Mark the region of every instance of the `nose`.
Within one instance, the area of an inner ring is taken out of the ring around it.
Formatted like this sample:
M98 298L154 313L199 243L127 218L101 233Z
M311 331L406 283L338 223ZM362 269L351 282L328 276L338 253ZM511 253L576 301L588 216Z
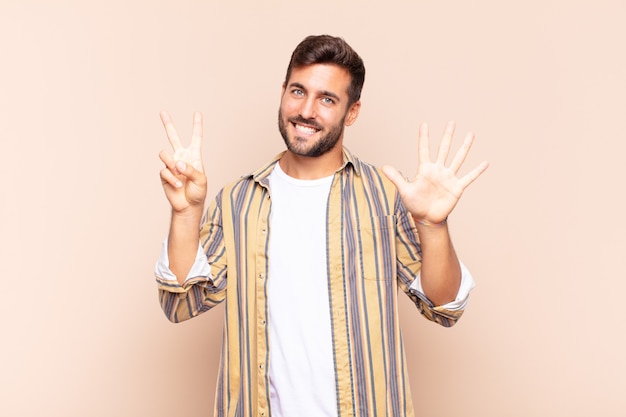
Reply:
M307 97L302 100L299 113L302 118L306 119L312 119L316 117L315 101L314 97Z

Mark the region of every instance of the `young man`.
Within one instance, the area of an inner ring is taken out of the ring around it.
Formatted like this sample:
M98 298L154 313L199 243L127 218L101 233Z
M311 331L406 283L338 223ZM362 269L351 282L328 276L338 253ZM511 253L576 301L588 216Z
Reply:
M166 167L160 172L164 189L172 208L170 232L156 270L161 304L168 318L176 323L193 317L226 300L226 315L222 354L215 405L215 416L363 416L368 415L413 416L413 411L398 318L397 300L398 288L408 295L425 317L447 327L453 325L462 313L474 281L456 257L447 228L447 218L466 187L488 167L485 162L460 179L457 175L474 138L470 133L449 166L445 165L454 129L453 123L447 125L435 163L429 159L427 126L419 127L419 169L415 178L409 181L389 166L382 171L359 160L343 147L344 127L353 124L358 117L365 72L362 60L343 39L323 35L307 37L294 50L283 86L278 122L287 149L267 165L223 188L205 212L206 181L200 155L202 116L195 113L191 147L183 148L167 113L161 115L174 155L162 151L160 156Z

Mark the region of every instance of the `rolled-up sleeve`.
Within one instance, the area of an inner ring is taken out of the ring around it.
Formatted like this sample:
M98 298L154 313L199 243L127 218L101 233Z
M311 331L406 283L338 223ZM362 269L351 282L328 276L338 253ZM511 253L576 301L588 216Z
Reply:
M441 308L451 311L456 311L465 309L469 299L470 292L475 286L474 280L470 272L463 263L459 261L461 270L461 281L459 290L454 301L441 306ZM424 299L426 297L421 284L421 275L420 272L410 286L410 290L420 294Z
M221 230L221 213L215 201L207 211L204 218L197 252L194 263L182 285L178 281L170 269L167 248L167 238L164 242L161 253L155 265L155 274L158 287L160 305L168 319L173 322L180 322L196 316L210 309L225 299L226 285L226 258Z
M426 318L443 326L450 327L454 325L462 315L467 305L470 291L475 287L474 279L466 267L460 262L462 275L460 287L455 300L442 306L435 306L432 301L427 298L422 288L420 276L421 266L421 248L416 227L410 215L398 199L396 205L397 209L396 214L397 218L396 233L396 250L398 279L400 288L409 296L416 305L418 309Z

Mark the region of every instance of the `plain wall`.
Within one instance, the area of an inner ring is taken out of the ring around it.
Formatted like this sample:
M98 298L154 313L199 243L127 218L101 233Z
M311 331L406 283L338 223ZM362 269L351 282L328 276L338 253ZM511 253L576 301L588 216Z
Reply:
M169 324L158 306L153 267L168 226L169 210L160 185L158 152L169 147L157 113L166 108L172 115L184 141L190 137L192 111L205 114L204 156L211 198L223 184L258 167L284 148L275 124L281 87L290 52L308 34L328 33L344 37L365 59L367 74L360 118L346 133L345 144L358 156L377 165L391 164L408 173L415 171L418 122L429 121L435 147L447 119L457 120L457 146L467 131L474 131L477 139L465 169L487 159L492 166L466 193L449 220L456 248L478 281L467 312L456 327L446 330L421 318L412 304L402 296L401 316L415 403L420 416L624 416L625 408L626 345L622 298L626 290L624 174L626 97L626 3L622 1L533 0L522 2L485 1L218 1L58 1L0 0L0 234L1 312L0 373L0 416L210 416L212 412L223 317L222 307L184 324Z

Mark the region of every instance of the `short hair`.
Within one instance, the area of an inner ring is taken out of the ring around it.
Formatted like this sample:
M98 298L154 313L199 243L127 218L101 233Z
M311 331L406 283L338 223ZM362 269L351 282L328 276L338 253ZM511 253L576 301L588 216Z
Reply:
M357 102L360 98L365 76L365 68L361 57L341 38L328 35L314 35L306 37L302 42L300 42L293 52L287 70L285 80L287 85L293 69L315 64L333 64L346 69L349 73L351 77L351 82L347 92L349 97L349 105Z

